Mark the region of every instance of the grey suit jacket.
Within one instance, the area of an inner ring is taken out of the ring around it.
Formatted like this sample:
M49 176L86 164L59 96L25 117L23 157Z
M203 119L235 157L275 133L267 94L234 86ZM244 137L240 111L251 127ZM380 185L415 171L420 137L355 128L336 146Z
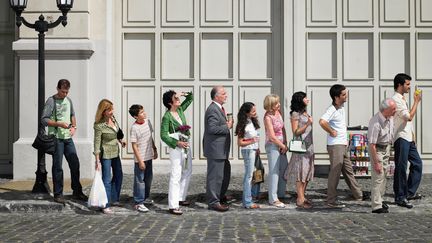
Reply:
M205 115L205 122L203 142L204 156L210 159L228 159L230 151L231 139L230 129L228 127L226 123L226 117L222 110L213 102L208 106Z

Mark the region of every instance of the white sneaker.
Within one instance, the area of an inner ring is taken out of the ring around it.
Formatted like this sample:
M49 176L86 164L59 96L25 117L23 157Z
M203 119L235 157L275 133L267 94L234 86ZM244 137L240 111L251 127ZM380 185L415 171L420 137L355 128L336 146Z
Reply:
M148 199L145 199L143 203L149 205L151 205L155 202L150 198L146 198Z
M134 206L135 209L140 212L147 212L150 210L145 206L143 205L145 204L138 204Z

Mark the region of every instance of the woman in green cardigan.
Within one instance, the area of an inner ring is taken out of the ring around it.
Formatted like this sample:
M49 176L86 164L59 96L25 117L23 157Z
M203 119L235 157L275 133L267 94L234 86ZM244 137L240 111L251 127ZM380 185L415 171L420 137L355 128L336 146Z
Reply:
M187 192L192 172L192 159L189 141L190 133L188 129L184 112L193 101L193 97L192 93L177 93L173 90L169 90L163 94L163 103L167 110L162 118L161 131L161 139L169 148L170 160L171 166L168 197L169 211L171 214L180 215L183 213L179 206L186 206L190 205L190 202L186 201ZM185 100L180 104L180 96L185 96ZM180 139L183 135L188 138Z
M109 205L120 206L119 200L123 177L122 168L120 157L120 150L119 145L125 147L126 143L117 137L117 133L120 128L113 115L114 111L113 103L107 99L103 99L99 103L95 118L94 129L94 152L96 164L96 170L102 170L102 178L105 188L108 200L108 204L101 210L108 215L113 213ZM113 176L111 177L111 167Z

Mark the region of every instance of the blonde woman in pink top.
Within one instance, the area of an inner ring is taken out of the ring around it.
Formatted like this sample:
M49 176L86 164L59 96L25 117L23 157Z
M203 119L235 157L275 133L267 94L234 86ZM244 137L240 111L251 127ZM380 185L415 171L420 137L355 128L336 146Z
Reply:
M280 99L278 95L270 94L265 97L264 104L264 108L266 112L264 116L264 121L266 137L266 150L268 157L269 170L268 171L268 194L269 204L279 208L284 208L285 204L280 201L279 198L285 198L286 181L283 176L287 166L286 151L287 153L286 133L282 116L280 112Z

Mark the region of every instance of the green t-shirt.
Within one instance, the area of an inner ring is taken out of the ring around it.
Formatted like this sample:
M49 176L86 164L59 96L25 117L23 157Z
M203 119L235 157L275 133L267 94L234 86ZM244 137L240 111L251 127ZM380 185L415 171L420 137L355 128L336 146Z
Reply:
M63 98L65 99L54 99L54 109L56 109L56 116L55 118L55 113L53 110L50 120L55 121L60 121L65 122L69 124L71 124L71 104L68 98ZM70 132L69 128L53 127L48 126L48 134L56 134L57 139L67 139L71 138ZM57 134L56 132L57 129Z

